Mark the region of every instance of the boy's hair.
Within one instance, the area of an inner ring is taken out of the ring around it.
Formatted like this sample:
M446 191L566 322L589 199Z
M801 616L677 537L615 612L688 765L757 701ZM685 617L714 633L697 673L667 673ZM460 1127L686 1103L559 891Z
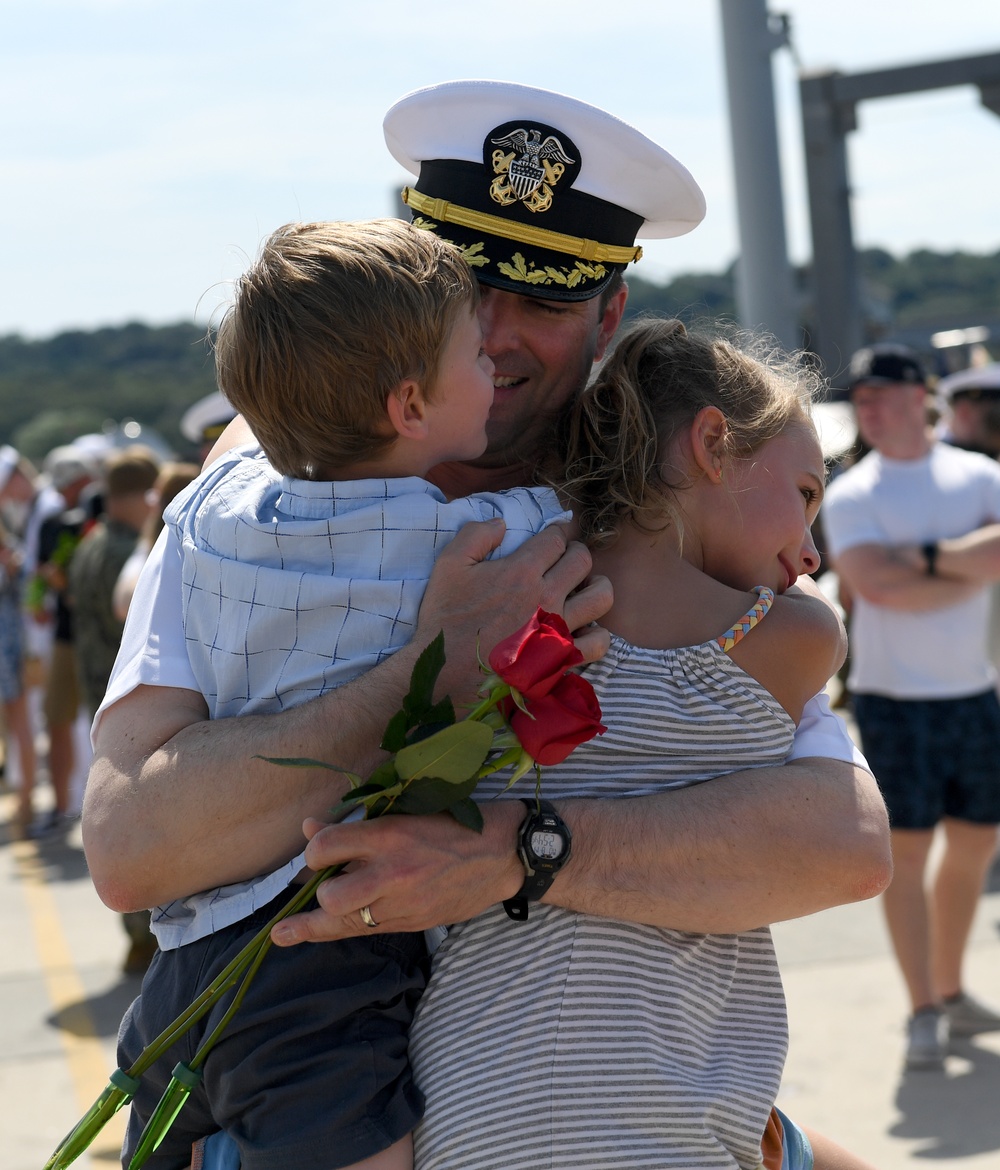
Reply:
M479 300L477 285L459 250L433 234L396 219L360 222L294 223L280 228L265 241L254 264L237 281L234 297L222 320L215 344L219 388L247 421L273 466L282 473L310 479L377 455L395 441L386 416L386 398L406 378L418 379L425 394L431 393L439 359L461 310L472 311Z
M559 473L547 468L547 477L572 506L581 524L581 538L592 544L608 543L626 520L643 529L678 518L672 495L684 486L670 481L661 457L676 435L706 406L717 406L728 422L723 451L727 456L747 456L795 422L809 423L809 405L824 383L817 372L803 365L798 355L784 353L768 338L740 332L728 337L688 331L679 320L641 319L625 329L594 381L561 417L555 448L566 459Z

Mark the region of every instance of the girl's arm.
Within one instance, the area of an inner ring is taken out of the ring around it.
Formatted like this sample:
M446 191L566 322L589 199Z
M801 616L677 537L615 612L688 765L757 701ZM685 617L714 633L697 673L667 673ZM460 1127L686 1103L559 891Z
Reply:
M846 632L837 610L809 577L802 577L797 584L775 600L762 621L729 652L731 658L745 671L764 685L797 723L807 700L823 689L842 664L847 652Z

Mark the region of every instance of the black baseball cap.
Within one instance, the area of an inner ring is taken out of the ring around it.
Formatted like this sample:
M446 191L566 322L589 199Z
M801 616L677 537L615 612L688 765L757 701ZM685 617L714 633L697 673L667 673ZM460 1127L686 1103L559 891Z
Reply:
M853 355L849 370L848 393L860 384L883 385L898 383L926 384L926 374L916 353L907 346L890 343L879 343L859 350Z

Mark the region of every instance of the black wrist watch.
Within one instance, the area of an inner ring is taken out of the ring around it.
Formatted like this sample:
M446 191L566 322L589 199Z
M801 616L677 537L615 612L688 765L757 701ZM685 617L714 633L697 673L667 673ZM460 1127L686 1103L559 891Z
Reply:
M929 576L936 576L936 567L938 551L938 546L936 542L930 542L921 546L921 552L925 562L926 574Z
M571 856L572 833L550 802L543 800L523 799L528 814L518 833L518 853L525 867L525 880L517 895L503 902L505 913L514 921L527 921L529 902L539 900L550 887L555 877Z

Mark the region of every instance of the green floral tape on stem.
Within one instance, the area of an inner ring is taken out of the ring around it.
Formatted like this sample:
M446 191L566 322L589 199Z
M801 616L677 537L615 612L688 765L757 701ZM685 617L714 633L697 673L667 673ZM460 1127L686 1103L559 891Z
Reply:
M119 1068L110 1076L110 1083L127 1094L129 1100L133 1096L140 1086L140 1078L136 1077L130 1076L123 1070Z
M175 1067L172 1072L172 1076L173 1080L186 1087L188 1092L198 1087L201 1082L203 1074L197 1070L193 1070L181 1061Z
M110 1078L110 1083L84 1117L63 1140L45 1165L44 1170L65 1170L86 1150L110 1119L125 1105L130 1101L139 1085L139 1080L129 1076L119 1068Z
M135 1153L129 1165L129 1170L139 1170L161 1143L187 1099L191 1091L201 1083L202 1073L191 1069L185 1064L180 1062L174 1069L171 1081L142 1133Z

